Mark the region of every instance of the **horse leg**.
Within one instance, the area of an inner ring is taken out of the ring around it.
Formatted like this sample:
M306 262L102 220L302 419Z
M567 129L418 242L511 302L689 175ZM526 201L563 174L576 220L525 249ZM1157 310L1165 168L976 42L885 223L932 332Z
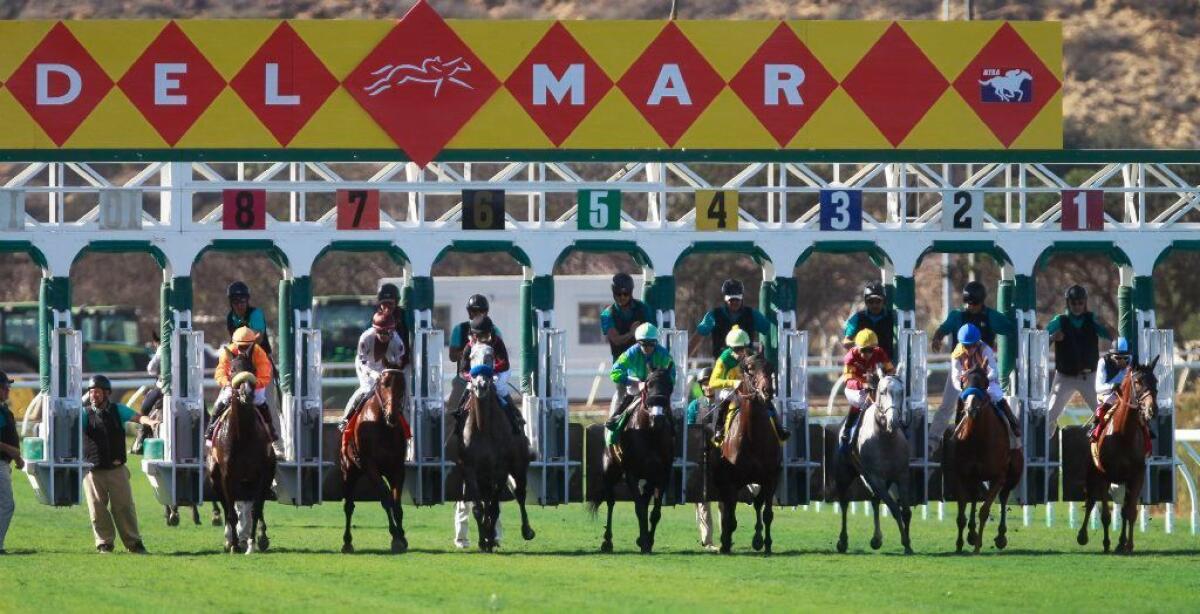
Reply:
M849 502L849 493L850 483L839 475L837 481L838 502L841 514L841 530L836 547L839 553L845 553L848 548L848 538L847 521Z
M1001 509L997 535L993 541L997 549L1002 550L1006 548L1007 544L1007 503L1013 486L1011 482L1006 482L1005 486L1001 491L999 497L1000 505Z
M177 526L179 523L179 517L177 509L170 506L164 506L164 511L165 521L167 526Z
M1112 516L1112 504L1106 488L1104 494L1102 494L1100 503L1101 507L1101 522L1104 534L1103 543L1104 553L1110 552L1111 545L1110 534L1110 528Z
M265 490L255 502L254 511L254 524L258 529L257 544L259 551L266 552L270 546L270 540L267 533L267 524L264 511L265 505Z
M222 522L222 513L218 506L218 503L215 499L212 503L211 516L211 522L212 526L221 526Z
M765 503L763 512L764 532L764 554L771 554L772 550L772 544L771 529L774 516L773 505L776 488L776 484L772 483L769 487L766 485L762 485L762 495Z
M233 504L236 510L237 520L237 527L238 551L247 554L252 554L255 550L255 544L253 538L253 512L254 502L251 500L238 500Z
M1003 485L1003 482L999 480L993 480L988 489L982 505L979 509L979 525L975 547L975 553L980 553L982 546L982 539L987 519L988 519L991 507L999 492Z
M967 503L960 483L960 488L958 496L958 506L957 522L958 532L956 544L956 552L960 553L963 551L964 541L963 532L967 525L966 511Z
M603 466L601 489L599 499L607 504L606 524L600 549L602 553L609 553L613 552L612 533L612 519L615 502L615 486L619 477L619 472L615 464L611 462Z
M1134 550L1134 526L1137 521L1138 511L1137 507L1143 480L1144 469L1136 472L1127 485L1123 505L1122 516L1124 521L1122 528L1124 549L1117 548L1119 552L1126 554L1132 554Z
M648 535L648 541L650 549L652 550L655 540L657 526L661 518L661 507L664 494L664 487L661 486L653 491L652 498L652 507L649 518L650 523ZM664 480L663 484L667 483Z
M352 518L355 508L354 493L357 482L362 474L357 467L353 466L344 472L344 503L343 507L345 519L345 527L343 537L343 541L342 554L350 554L354 552L354 548L352 542Z
M612 537L612 522L613 512L615 505L615 497L610 488L607 494L606 503L607 508L606 519L606 525L601 546L601 552L610 554L613 550Z
M974 546L981 543L981 539L976 530L977 508L978 501L973 498L977 496L978 489L973 489L972 498L970 505L970 513L968 519L968 544Z
M512 491L514 498L517 502L521 518L521 531L523 539L527 541L534 539L536 534L529 521L526 505L527 489L527 471L519 471L517 474L512 476L514 484Z
M395 539L397 532L396 518L394 513L395 503L392 495L392 491L384 479L378 468L373 465L368 463L364 470L369 481L374 485L380 496L380 503L387 519L389 532L392 537L392 552L397 553L397 543Z
M652 545L649 542L649 522L648 517L649 495L644 488L636 488L635 484L635 513L638 521L639 529L639 536L636 543L643 554L650 554Z
M1085 500L1083 506L1083 514L1080 528L1077 534L1077 543L1081 546L1086 546L1089 540L1088 531L1089 519L1096 502L1095 494L1088 484L1085 488Z
M199 526L201 522L199 511L199 505L191 505L192 514L192 518L194 525Z
M897 486L898 497L892 498L889 491L885 488L885 495L884 502L895 517L901 537L901 542L906 554L912 554L910 534L911 518L912 512L909 503L909 473L902 469L892 482Z
M883 536L880 521L880 497L874 495L870 501L872 510L874 529L874 533L870 542L870 547L874 550L879 550L883 542Z
M763 538L762 534L763 526L762 512L763 508L762 492L760 487L759 495L755 497L753 504L756 516L756 520L754 530L754 534L752 538L752 549L759 552L763 546Z
M732 547L732 538L737 526L735 514L737 502L736 495L730 496L723 494L719 507L721 514L721 522L722 528L720 552L723 554L727 554L731 553Z
M407 551L408 544L403 526L402 494L404 481L404 469L400 469L391 471L388 477L388 483L391 488L391 495L393 503L393 513L397 530L393 535L392 548L394 553L402 553Z
M485 527L486 523L485 514L481 499L475 499L472 503L472 512L475 518L477 526L477 544L481 552L487 552L488 548L487 533Z

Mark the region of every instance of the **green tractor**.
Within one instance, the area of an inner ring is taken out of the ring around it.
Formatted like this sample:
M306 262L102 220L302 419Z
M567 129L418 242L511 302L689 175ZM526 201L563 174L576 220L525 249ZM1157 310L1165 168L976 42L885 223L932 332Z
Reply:
M83 371L110 373L144 371L151 357L148 349L141 344L138 329L138 314L134 308L113 306L76 307L73 318L77 330L81 331L83 346ZM38 304L34 302L0 303L0 370L11 372L36 372L38 368Z
M313 304L315 321L322 334L322 363L352 363L356 357L358 338L370 324L375 305L375 296L331 295L314 297Z

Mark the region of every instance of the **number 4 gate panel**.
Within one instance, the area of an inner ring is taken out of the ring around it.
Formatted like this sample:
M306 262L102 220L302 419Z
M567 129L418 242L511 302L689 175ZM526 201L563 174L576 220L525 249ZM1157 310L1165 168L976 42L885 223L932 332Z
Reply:
M81 499L83 474L90 466L83 459L82 402L82 337L80 332L67 327L69 321L58 321L51 337L51 360L50 395L44 404L36 437L27 437L22 442L23 456L26 460L25 470L30 480L36 497L40 503L57 506L77 505ZM56 312L55 319L70 316Z
M201 505L210 494L206 488L205 445L204 438L205 424L203 383L204 337L202 331L191 330L188 322L176 315L176 327L172 334L171 359L171 389L162 400L162 414L158 437L145 440L144 447L143 470L150 482L159 503L169 506L188 505Z

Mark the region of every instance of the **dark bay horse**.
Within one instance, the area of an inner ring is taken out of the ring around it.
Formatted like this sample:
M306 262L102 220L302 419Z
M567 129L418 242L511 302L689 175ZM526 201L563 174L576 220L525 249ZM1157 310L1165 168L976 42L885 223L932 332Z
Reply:
M1103 545L1105 553L1110 549L1109 529L1111 520L1111 503L1110 484L1125 485L1121 532L1116 550L1117 554L1132 554L1134 547L1134 526L1137 516L1137 504L1144 484L1147 449L1147 424L1157 413L1158 383L1154 371L1158 361L1157 357L1148 365L1136 365L1130 368L1119 389L1118 396L1111 418L1094 446L1098 453L1098 462L1089 463L1085 488L1085 507L1084 520L1077 537L1078 544L1084 545L1088 543L1087 521L1095 504L1099 501L1104 534Z
M971 507L970 528L967 541L977 554L981 550L985 525L993 502L999 494L1001 511L997 535L994 542L999 550L1007 546L1007 501L1012 489L1019 483L1023 471L1024 461L1022 449L1011 449L1008 427L1004 418L999 415L987 392L989 382L986 367L975 367L965 373L964 398L961 402L963 415L955 429L946 469L955 481L958 503L958 534L956 549L961 552L964 544L963 531L968 523L966 508L968 501ZM978 515L978 532L976 532L976 499L986 483L987 487Z
M271 445L269 432L253 402L254 398L255 378L244 361L235 360L233 370L236 374L232 382L233 391L222 423L217 428L213 436L213 445L209 458L209 470L214 488L223 508L225 520L225 551L251 553L256 550L265 551L270 547L264 513L264 503L274 477L276 461Z
M904 383L894 375L875 379L873 400L861 415L858 429L848 452L837 451L835 479L842 517L841 531L837 545L838 552L845 553L848 547L847 518L851 486L861 477L871 494L875 533L870 543L872 549L880 549L883 539L880 523L879 506L881 499L896 520L905 554L912 554L910 535L911 509L909 505L910 457L910 446L904 432L909 420L903 404ZM890 492L891 487L896 487L897 496L893 497Z
M523 434L514 434L512 424L501 407L495 383L491 377L479 376L472 380L467 387L466 415L459 461L463 477L464 500L474 501L473 512L477 523L480 551L493 552L498 544L497 525L501 513L500 500L512 477L511 491L519 507L522 537L527 541L535 538L535 532L530 525L526 507L527 479L528 466L533 458L527 437Z
M752 548L770 554L772 546L771 527L774 515L773 506L782 464L782 447L775 428L772 424L769 411L774 399L774 375L769 364L762 354L749 354L741 360L742 381L735 393L740 406L732 420L720 449L722 454L713 463L712 474L718 494L721 517L720 553L731 553L733 534L737 526L735 514L739 490L756 483L760 487L753 500L756 516L755 531L752 541Z
M612 518L616 495L615 488L623 476L634 501L635 511L639 525L639 535L636 542L643 554L652 553L657 526L661 518L662 501L669 484L675 453L675 433L670 414L670 399L673 388L670 369L650 369L645 382L636 382L641 390L629 409L630 415L615 444L605 449L600 488L596 491L594 499L588 502L590 512L595 516L601 503L607 503L607 517L601 552L612 553Z
M387 516L392 553L403 553L408 549L408 544L403 527L403 515L401 497L405 479L405 465L408 442L403 413L403 402L405 387L402 371L396 368L387 368L383 372L372 393L364 402L359 412L348 427L340 451L340 463L345 485L345 527L342 552L348 554L353 552L351 522L355 507L354 492L358 480L365 475L380 494L381 504Z

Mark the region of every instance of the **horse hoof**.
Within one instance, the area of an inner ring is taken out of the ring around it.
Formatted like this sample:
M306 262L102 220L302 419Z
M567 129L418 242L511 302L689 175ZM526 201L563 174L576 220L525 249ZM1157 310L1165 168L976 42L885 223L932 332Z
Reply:
M212 517L211 525L215 527L219 527L223 525L223 520L218 517L214 517L213 519Z
M248 546L246 542L239 541L236 545L234 549L235 552L243 553L247 553Z
M956 543L956 552L958 553L962 553L964 548L964 543L962 539L958 539Z
M968 534L967 543L972 546L979 546L980 542L979 536L973 531Z
M535 531L529 526L523 526L522 529L522 536L524 540L529 541L534 539L536 535Z
M268 537L264 536L257 541L258 546L258 550L262 552L267 552L270 546L270 541Z
M342 548L341 551L342 554L353 554L355 550L351 543L345 543Z
M406 540L397 538L399 539L393 539L391 543L391 550L392 554L401 554L407 551L408 545Z
M725 555L731 554L731 552L732 548L730 544L729 546L722 545L719 551L721 555L722 554L727 554Z
M1078 545L1082 546L1086 546L1089 541L1089 536L1085 533L1082 532L1077 535L1077 541Z
M180 522L178 515L169 515L166 520L166 524L171 527L178 526Z
M995 538L994 542L997 549L1002 550L1006 548L1008 542L1007 537L1003 535L1000 535Z
M910 555L914 554L914 552L910 545L905 545L904 550L904 554L906 555Z
M232 553L237 545L232 542L226 542L223 549L225 553Z
M605 541L607 542L602 542L600 549L600 553L613 553L613 543Z
M756 551L760 551L764 548L764 543L763 539L761 535L755 535L752 539L752 549Z
M874 550L879 550L883 543L882 537L873 537L870 543L870 547Z
M839 539L836 546L838 552L843 554L847 552L848 547L848 543L846 539Z

